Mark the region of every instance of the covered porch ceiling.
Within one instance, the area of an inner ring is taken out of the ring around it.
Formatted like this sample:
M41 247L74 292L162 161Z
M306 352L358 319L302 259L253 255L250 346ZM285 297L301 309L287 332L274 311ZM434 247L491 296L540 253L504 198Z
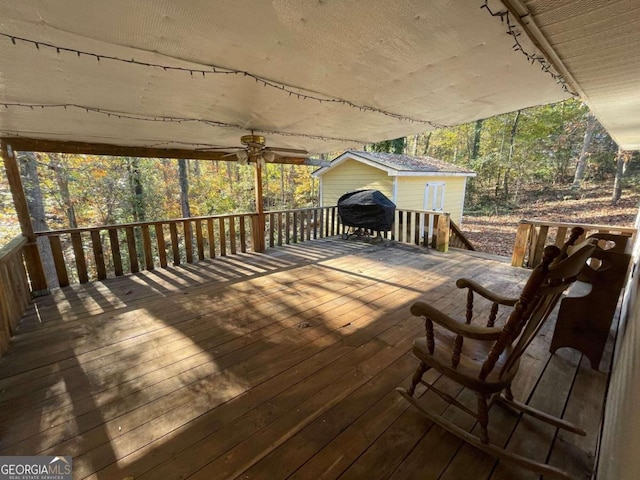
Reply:
M197 158L217 158L240 147L240 137L252 132L266 137L267 146L303 149L312 154L358 148L363 144L413 134L580 95L616 141L623 149L640 149L640 4L635 0L503 0L409 0L401 2L343 0L221 0L216 2L157 0L124 1L72 0L53 2L42 0L7 0L0 3L0 137L100 144L105 154L111 146L136 147L121 153L147 150L157 156L167 148Z

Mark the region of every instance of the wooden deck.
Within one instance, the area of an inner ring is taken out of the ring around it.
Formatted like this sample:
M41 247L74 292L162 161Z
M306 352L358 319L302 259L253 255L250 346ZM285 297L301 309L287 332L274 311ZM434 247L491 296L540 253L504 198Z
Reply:
M265 254L246 254L66 288L39 300L30 309L0 366L0 455L73 455L74 478L111 479L335 478L348 479L513 479L536 478L531 473L495 461L428 422L393 390L407 384L417 361L410 355L411 341L424 332L420 320L410 315L407 307L419 298L452 313L463 315L465 293L454 286L455 278L470 277L505 294L515 294L529 273L497 259L460 251L443 254L405 246L325 239L270 250ZM498 405L490 412L493 438L515 450L568 469L578 478L590 478L605 390L606 373L593 371L579 353L566 349L549 355L551 321L526 354L514 390L517 397L548 411L579 422L588 432L587 438L557 431L532 419L524 419ZM439 385L463 401L474 401L472 396L440 378ZM444 414L471 430L474 421L464 413L448 411ZM426 392L422 400L444 410L445 403ZM607 371L611 348L599 368Z

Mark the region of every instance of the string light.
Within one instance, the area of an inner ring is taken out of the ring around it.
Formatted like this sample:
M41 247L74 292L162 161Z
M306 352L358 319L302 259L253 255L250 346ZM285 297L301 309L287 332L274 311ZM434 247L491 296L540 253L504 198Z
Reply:
M209 70L203 69L180 67L136 60L134 58L128 59L110 55L99 54L30 39L0 32L0 36L7 38L15 45L19 42L30 44L35 46L40 52L42 46L54 50L59 54L63 52L74 53L78 58L84 56L94 58L98 61L107 60L169 71L189 73L192 78L194 74L200 74L204 77L212 75L236 75L254 79L256 83L287 93L290 97L294 97L299 100L309 100L316 101L322 104L337 104L360 110L360 111L381 114L402 121L427 125L434 128L446 128L447 126L427 120L417 119L404 115L365 105L360 105L345 99L329 96L320 97L309 93L301 93L305 89L298 87L293 87L283 83L276 82L249 72L211 65Z
M489 0L484 0L484 4L479 8L487 10L492 17L499 17L502 23L507 24L507 32L514 40L513 50L520 52L533 64L538 63L542 71L549 75L561 86L562 90L573 96L578 96L578 94L570 89L564 77L555 71L553 66L547 61L545 57L539 54L527 52L523 47L518 38L521 34L517 29L517 25L512 24L509 11L505 10L494 12L488 4Z
M183 123L201 123L212 127L231 128L239 129L245 131L247 130L246 126L204 119L181 117L147 116L115 111L75 104L38 104L7 102L0 102L0 107L9 108L50 109L77 109L86 111L88 113L94 113L120 119L127 119L150 122ZM285 137L293 137L325 141L334 141L357 145L368 143L367 141L335 137L330 137L317 135L282 131L266 129L254 129L251 131L271 135L277 135ZM206 144L201 144L187 143L192 146L201 145L205 148L225 148ZM182 142L171 142L174 143L184 143Z

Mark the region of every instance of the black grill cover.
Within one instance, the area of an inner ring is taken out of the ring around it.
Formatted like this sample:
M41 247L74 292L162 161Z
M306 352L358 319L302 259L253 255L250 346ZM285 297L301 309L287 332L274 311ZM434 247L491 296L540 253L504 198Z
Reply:
M338 201L338 210L342 223L346 226L364 228L374 231L387 231L391 229L394 220L394 216L396 205L378 190L361 190L344 194Z

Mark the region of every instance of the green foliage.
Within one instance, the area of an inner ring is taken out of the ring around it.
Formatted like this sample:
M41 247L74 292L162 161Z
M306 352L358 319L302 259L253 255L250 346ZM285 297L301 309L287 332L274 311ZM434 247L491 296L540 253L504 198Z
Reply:
M405 149L406 143L406 138L396 138L398 139L388 140L371 144L369 146L370 151L388 153L403 154Z
M483 120L480 125L476 122L433 131L429 136L421 135L407 143L417 145L417 152L474 170L479 175L470 181L467 191L467 208L487 212L507 211L517 205L523 188L555 189L561 190L571 183L582 146L589 112L587 107L578 100L572 99L560 103L536 107L497 116ZM598 123L590 144L586 180L613 183L617 146ZM628 165L627 176L634 176L640 159L634 155ZM479 143L474 142L479 131ZM474 157L474 145L478 146Z

